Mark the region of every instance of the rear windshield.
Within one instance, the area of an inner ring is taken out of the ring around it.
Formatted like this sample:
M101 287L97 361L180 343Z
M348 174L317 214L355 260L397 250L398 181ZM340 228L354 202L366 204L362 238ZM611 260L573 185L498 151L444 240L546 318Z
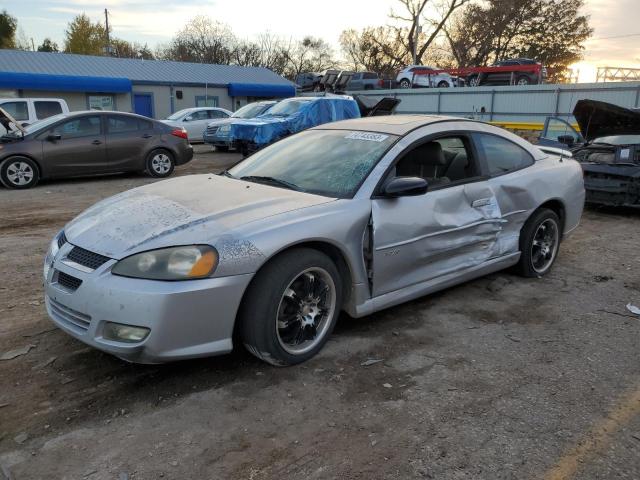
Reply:
M191 109L184 109L177 112L176 112L168 117L167 116L167 120L177 120L179 119L187 113Z

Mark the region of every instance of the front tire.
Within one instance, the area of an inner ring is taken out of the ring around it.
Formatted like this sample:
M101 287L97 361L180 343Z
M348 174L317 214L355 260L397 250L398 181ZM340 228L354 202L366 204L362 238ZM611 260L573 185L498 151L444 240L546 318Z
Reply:
M516 85L521 86L526 86L531 84L531 81L529 77L525 76L521 76L516 79Z
M411 88L411 81L408 79L405 78L401 80L399 84L400 88L404 89L408 89Z
M520 274L526 277L541 277L549 272L556 258L559 249L561 234L561 223L557 214L551 210L542 208L536 211L527 221L523 227L520 236L520 246L521 256L517 267Z
M175 166L175 162L173 154L166 150L160 149L154 150L148 155L146 165L146 171L152 176L158 178L164 178L169 176L173 173Z
M467 77L466 82L467 86L472 87L480 86L479 85L479 77L476 75L471 76Z
M437 85L438 88L449 88L450 86L448 82L444 80L441 80Z
M0 164L0 181L6 188L17 189L26 189L34 187L38 183L39 177L39 169L35 162L26 157L13 157L7 159Z
M342 283L338 270L330 258L318 251L307 248L296 248L277 257L260 271L253 280L242 302L239 314L240 335L247 350L262 360L276 366L294 365L310 359L320 351L330 336L340 312L342 303Z

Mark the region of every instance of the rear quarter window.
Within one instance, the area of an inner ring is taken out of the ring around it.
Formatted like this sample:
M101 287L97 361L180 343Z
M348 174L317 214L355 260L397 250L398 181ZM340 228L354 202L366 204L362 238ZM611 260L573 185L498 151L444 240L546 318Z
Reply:
M37 119L41 119L40 120L62 113L62 107L60 103L55 101L35 101L34 104Z
M487 134L474 134L474 140L478 149L485 161L488 172L491 176L495 176L525 168L533 164L535 159L523 148L512 142L499 136Z

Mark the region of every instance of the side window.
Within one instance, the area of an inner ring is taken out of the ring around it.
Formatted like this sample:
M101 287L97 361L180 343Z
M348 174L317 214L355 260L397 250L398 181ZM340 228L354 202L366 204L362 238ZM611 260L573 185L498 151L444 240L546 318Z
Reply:
M41 120L49 117L55 115L62 113L62 108L60 102L50 101L35 101L34 103L36 115L37 119Z
M124 116L108 116L108 133L116 133L137 132L139 127L139 121L135 118Z
M138 125L138 129L143 131L148 130L153 130L154 126L152 122L145 120L137 119Z
M69 139L90 136L95 136L101 134L101 122L99 116L85 116L71 120L58 125L51 130L51 133L55 135L61 135L63 139Z
M365 79L377 79L378 77L379 76L375 73L365 73L364 76Z
M426 179L432 187L438 187L476 177L478 174L467 137L462 136L449 136L435 139L412 148L404 154L395 167L395 176L405 176L420 177Z
M26 101L16 101L14 102L10 102L2 103L0 106L2 108L13 117L17 121L29 121L28 107Z
M218 110L210 110L209 113L209 118L214 119L227 118L228 116L225 112Z
M532 165L534 161L531 155L525 149L510 141L494 135L484 134L475 134L475 139L479 150L483 155L486 161L489 175L497 175L513 171Z
M191 114L192 120L193 121L202 120L206 120L209 118L208 111L206 110L197 110Z

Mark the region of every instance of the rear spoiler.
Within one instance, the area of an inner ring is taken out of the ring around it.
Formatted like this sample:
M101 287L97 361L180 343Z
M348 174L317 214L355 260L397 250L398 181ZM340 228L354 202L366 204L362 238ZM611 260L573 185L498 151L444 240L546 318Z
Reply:
M28 133L26 131L18 121L13 118L10 114L0 107L0 123L6 130L8 132L12 130L19 130L24 134Z
M556 155L564 157L571 158L573 157L572 153L568 150L554 147L546 146L541 146L537 145L537 148L544 152L549 154Z

